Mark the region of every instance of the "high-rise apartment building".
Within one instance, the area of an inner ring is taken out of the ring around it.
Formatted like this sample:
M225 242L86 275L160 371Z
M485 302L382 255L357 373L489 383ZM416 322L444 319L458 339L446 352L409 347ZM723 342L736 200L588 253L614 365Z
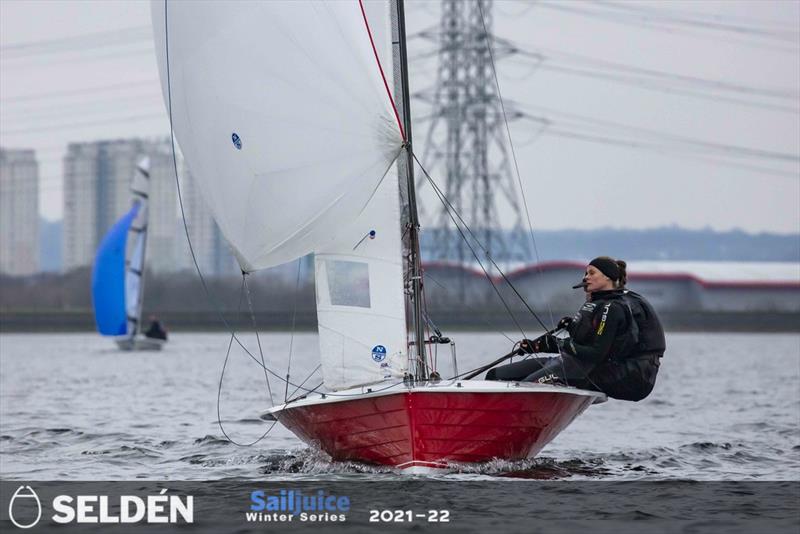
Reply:
M64 195L63 246L64 270L91 265L99 242L110 228L130 207L132 200L130 185L137 164L142 157L149 156L151 160L149 206L150 211L147 267L159 271L171 271L176 269L176 200L173 168L169 142L165 140L127 139L70 144L64 160Z
M39 271L39 213L38 209L39 177L38 164L33 150L0 149L0 272L11 275L29 275Z
M130 207L132 200L129 188L138 161L144 156L150 157L149 212L146 268L155 272L173 272L183 269L194 269L191 259L179 210L171 143L168 139L157 140L128 139L70 144L64 162L64 195L63 246L64 270L91 265L98 245L108 230ZM237 274L235 263L224 241L182 159L178 155L177 166L181 181L184 205L191 238L202 272L211 276Z
M204 275L213 276L224 276L235 275L240 272L237 263L234 258L198 188L197 184L184 162L181 169L181 193L186 221L194 253L201 271ZM185 232L181 225L185 259L184 268L194 269L188 245L186 241Z
M147 249L147 268L157 273L173 272L180 269L180 261L183 250L181 245L185 239L178 217L177 206L177 192L174 166L170 143L166 141L154 147L150 154L150 179L148 236Z

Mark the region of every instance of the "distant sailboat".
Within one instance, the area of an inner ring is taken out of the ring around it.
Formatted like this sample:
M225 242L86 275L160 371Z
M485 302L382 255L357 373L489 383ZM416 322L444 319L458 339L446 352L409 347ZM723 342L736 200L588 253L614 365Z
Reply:
M160 350L167 340L142 335L141 317L144 283L144 269L147 239L149 176L149 158L145 157L138 163L131 187L133 200L131 209L117 221L103 239L97 251L92 274L92 294L97 329L100 334L112 337L121 350Z
M413 469L445 466L452 462L481 462L496 458L515 460L533 456L590 405L606 399L602 393L552 385L471 380L468 374L442 379L428 348L442 339L427 336L414 183L403 8L402 0L373 2L350 1L176 2L152 1L152 15L163 91L176 137L212 213L245 273L274 266L314 253L321 367L324 385L264 413L261 418L277 420L310 445L321 448L337 460L355 460Z

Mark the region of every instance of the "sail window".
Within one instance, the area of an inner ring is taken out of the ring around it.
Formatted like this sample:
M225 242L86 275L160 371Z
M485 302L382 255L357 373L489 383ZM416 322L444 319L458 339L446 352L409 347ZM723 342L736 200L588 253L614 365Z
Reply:
M352 306L370 308L369 267L367 263L351 261L333 260L326 260L326 267L331 305Z

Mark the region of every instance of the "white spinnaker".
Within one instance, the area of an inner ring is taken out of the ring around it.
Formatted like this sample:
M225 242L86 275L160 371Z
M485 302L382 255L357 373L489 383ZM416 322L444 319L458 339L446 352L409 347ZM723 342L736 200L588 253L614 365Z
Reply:
M356 220L400 150L402 139L372 50L358 1L168 2L153 0L152 11L155 41L165 102L171 97L173 128L183 153L218 224L245 272L288 262L332 242L340 228ZM169 79L167 75L166 44L169 48Z

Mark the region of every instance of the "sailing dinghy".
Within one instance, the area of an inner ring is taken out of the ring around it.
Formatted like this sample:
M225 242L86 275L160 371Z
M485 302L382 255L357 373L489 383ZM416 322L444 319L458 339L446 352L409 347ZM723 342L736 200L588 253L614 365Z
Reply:
M147 238L149 175L149 158L145 157L138 163L131 186L133 198L131 209L119 219L104 237L97 251L92 274L92 295L97 329L100 334L112 337L119 348L123 350L160 350L167 340L143 336L141 325L141 318L144 282L144 270Z
M334 460L352 460L413 469L440 468L454 462L481 462L496 458L514 460L532 457L588 406L606 399L602 393L550 385L494 382L461 378L441 379L428 350L433 341L426 333L413 164L403 1L359 1L179 2L153 0L151 6L162 87L174 134L203 195L244 274L314 254L319 339L323 389L299 388L305 394L264 412L262 419L276 419L308 444L326 451Z

